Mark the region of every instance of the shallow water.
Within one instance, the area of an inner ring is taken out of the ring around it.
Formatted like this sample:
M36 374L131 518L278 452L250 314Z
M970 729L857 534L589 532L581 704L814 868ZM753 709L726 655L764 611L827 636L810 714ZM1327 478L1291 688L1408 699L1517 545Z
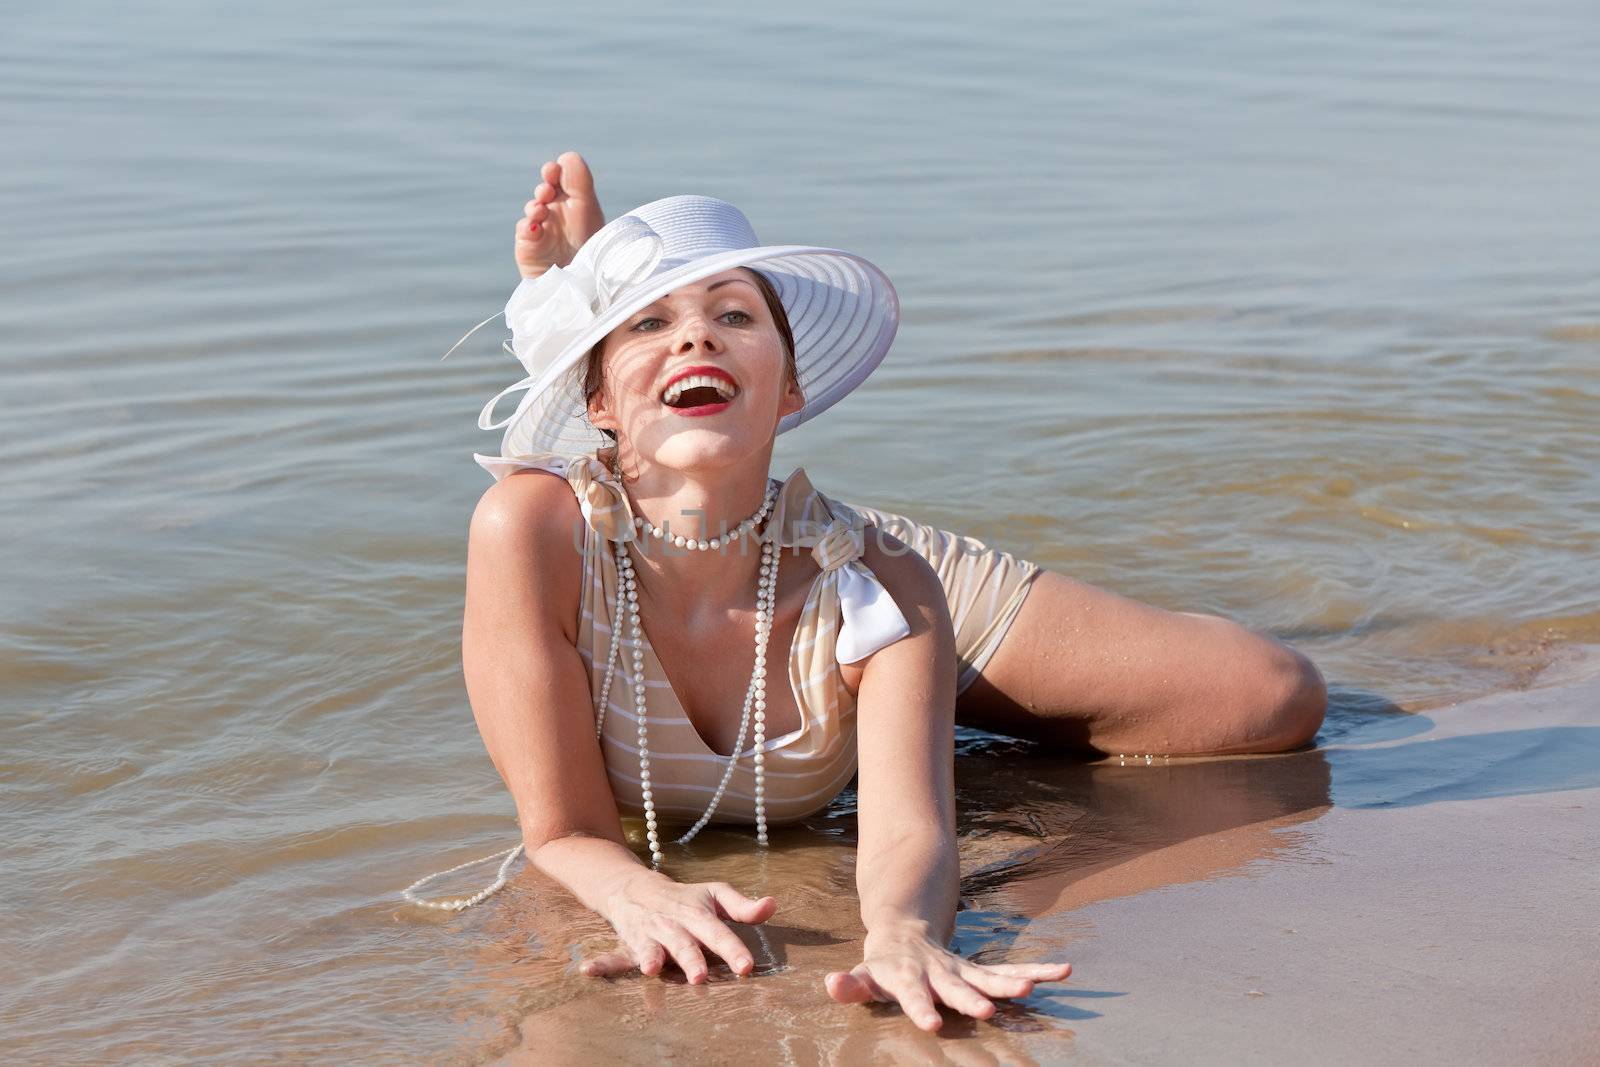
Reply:
M275 4L226 14L193 2L131 8L94 2L12 12L0 44L0 115L11 151L0 177L3 600L0 604L0 801L12 834L0 880L12 977L1 994L11 1059L480 1060L511 1043L520 1020L590 992L562 970L575 939L602 931L523 874L501 902L446 921L396 903L400 885L514 841L513 806L478 741L460 678L458 644L466 518L487 480L469 454L493 447L474 415L516 366L489 343L437 363L461 331L500 305L513 280L506 239L542 158L578 146L596 167L611 212L672 192L705 191L741 204L765 240L833 244L869 255L896 279L906 316L893 353L869 384L817 422L779 439L778 474L802 463L823 491L970 533L1075 576L1166 607L1219 612L1296 643L1335 685L1326 741L1403 728L1403 712L1532 682L1572 643L1600 637L1600 316L1595 268L1600 26L1582 3L1357 5L1295 13L1270 4L1029 6L936 13L908 4L761 13L734 6L614 9L583 24L528 8ZM997 953L1045 897L1083 903L1118 889L1093 873L1208 830L1185 819L1292 828L1329 803L1311 754L1284 780L1259 759L1160 771L1030 761L1027 804L1010 793L1017 746L967 736L960 778L968 893L961 943ZM751 1002L784 1032L841 1026L860 1052L905 1031L893 1013L841 1014L820 999L820 968L854 947L847 799L753 868L744 834L714 836L681 870L786 894L772 965L808 953L733 998L694 993L710 1034L745 1034ZM1092 975L1007 1016L1020 1029L1081 1019ZM645 1018L660 987L606 986L618 1018ZM1235 856L1154 878L1215 878L1251 858ZM1292 832L1263 832L1259 857L1293 860ZM1044 839L1054 843L1037 878L1012 871ZM654 1040L621 1026L612 1050L637 1055Z

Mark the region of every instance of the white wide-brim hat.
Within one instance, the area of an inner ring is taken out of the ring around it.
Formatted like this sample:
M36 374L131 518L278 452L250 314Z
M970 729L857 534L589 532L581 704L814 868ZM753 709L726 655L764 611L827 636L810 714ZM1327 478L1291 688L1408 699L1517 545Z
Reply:
M755 268L773 284L789 317L804 408L781 419L776 432L794 429L836 403L867 378L888 352L899 323L898 295L885 273L862 257L838 249L798 245L762 246L745 216L731 204L709 196L681 195L655 200L609 222L585 242L567 268L552 266L536 279L523 279L504 309L513 352L526 368L528 376L497 394L481 410L477 424L484 430L505 427L500 455L507 458L540 452L585 455L610 441L588 422L583 386L585 357L593 345L634 312L681 286L735 267ZM512 415L491 422L495 406L507 394L526 390Z

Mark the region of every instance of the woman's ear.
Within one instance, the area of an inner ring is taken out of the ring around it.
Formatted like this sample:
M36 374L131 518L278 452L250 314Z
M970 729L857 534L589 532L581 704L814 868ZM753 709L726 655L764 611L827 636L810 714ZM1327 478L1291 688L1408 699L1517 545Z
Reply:
M609 391L602 376L600 386L586 402L588 422L597 429L607 429L615 432L619 429L616 421L609 409Z
M803 409L806 402L805 396L797 381L788 377L783 394L780 399L779 414L780 419Z
M604 389L594 395L589 401L587 407L588 422L595 428L609 430L616 432L619 428L616 421L607 408L605 402Z

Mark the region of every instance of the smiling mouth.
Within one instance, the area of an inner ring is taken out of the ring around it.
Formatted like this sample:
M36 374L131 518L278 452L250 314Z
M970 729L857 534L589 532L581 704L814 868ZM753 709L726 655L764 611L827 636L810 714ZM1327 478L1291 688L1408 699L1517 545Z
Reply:
M737 396L740 390L725 379L710 375L689 375L669 385L662 393L660 399L667 406L679 409L691 409L724 404Z

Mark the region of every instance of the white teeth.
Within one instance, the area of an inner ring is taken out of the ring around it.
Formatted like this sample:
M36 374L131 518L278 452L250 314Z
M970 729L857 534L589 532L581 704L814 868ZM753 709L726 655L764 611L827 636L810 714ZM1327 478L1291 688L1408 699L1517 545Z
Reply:
M664 391L661 398L664 404L672 404L688 389L704 386L715 388L724 399L731 399L736 393L736 389L725 378L709 375L691 375L675 382Z

